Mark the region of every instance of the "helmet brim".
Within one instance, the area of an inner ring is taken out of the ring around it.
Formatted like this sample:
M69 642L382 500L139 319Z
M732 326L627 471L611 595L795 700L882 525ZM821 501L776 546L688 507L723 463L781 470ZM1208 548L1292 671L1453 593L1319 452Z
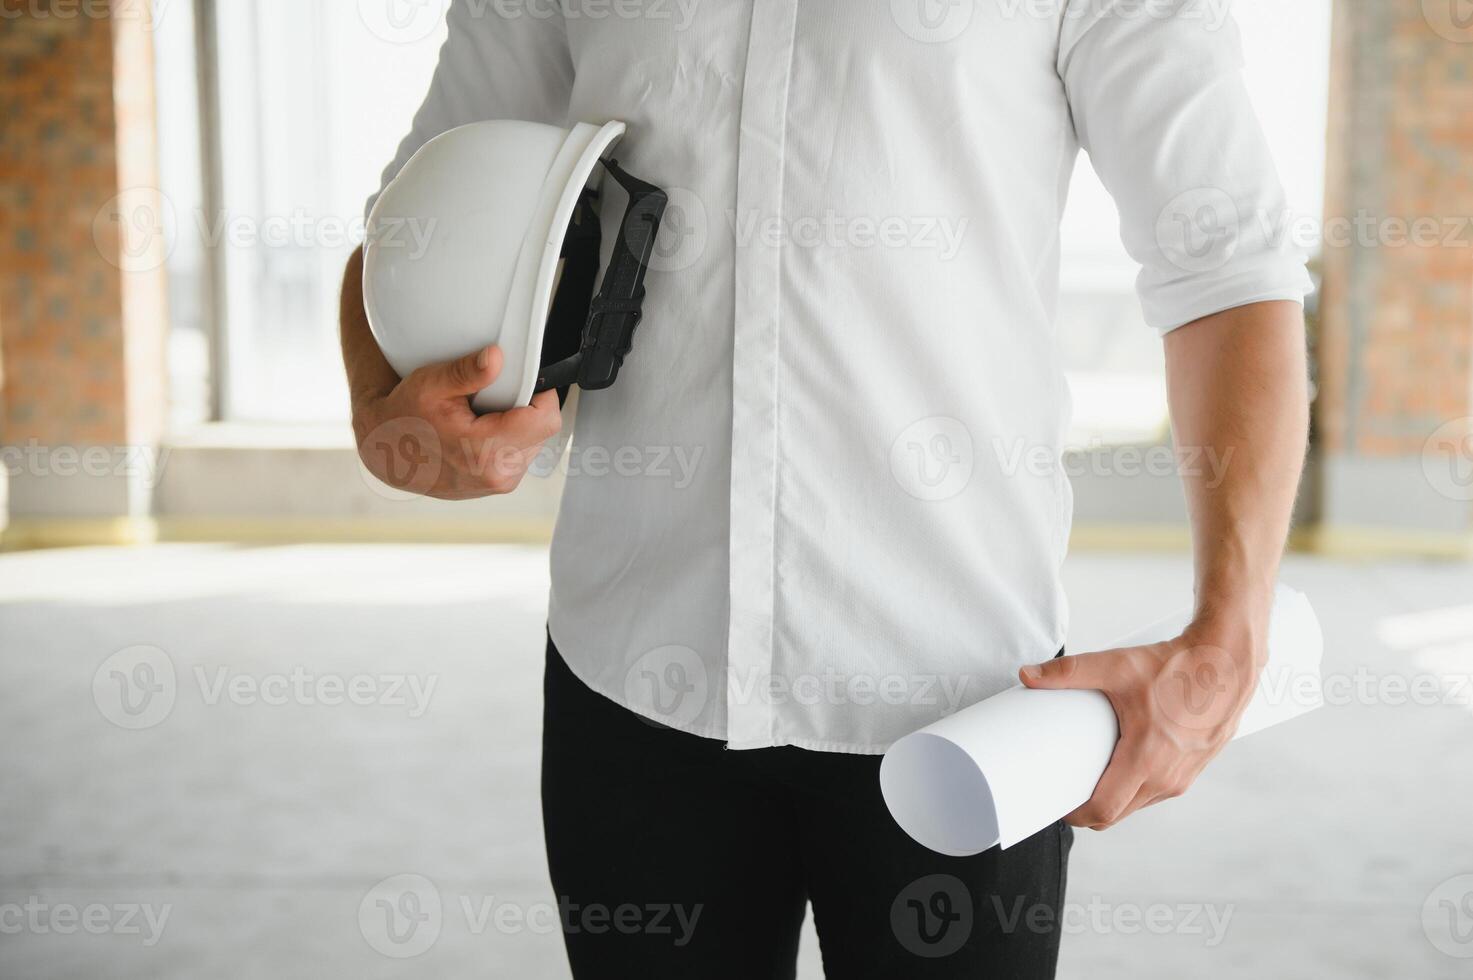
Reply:
M581 193L589 185L600 160L625 133L625 124L615 121L599 126L580 122L573 127L551 166L517 261L499 335L505 361L501 377L473 399L477 412L505 411L530 404L539 371L545 330L554 295L563 244Z

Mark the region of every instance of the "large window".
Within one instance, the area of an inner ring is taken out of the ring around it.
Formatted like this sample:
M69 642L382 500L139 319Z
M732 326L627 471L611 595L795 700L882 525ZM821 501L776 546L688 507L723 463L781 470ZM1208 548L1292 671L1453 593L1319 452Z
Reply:
M332 421L346 417L347 399L336 339L337 295L343 264L362 236L362 208L424 95L444 36L443 16L426 24L388 18L394 5L322 0L195 0L192 6L178 0L163 6L158 40L165 189L178 215L178 239L171 257L176 335L173 345L176 420L184 423L204 417L263 422Z
M1167 419L1162 346L1155 332L1146 327L1133 289L1137 268L1119 243L1119 212L1083 156L1071 188L1064 224L1060 331L1075 411L1070 441L1076 446L1151 441L1166 433ZM1296 238L1317 227L1323 211L1326 115L1328 96L1330 0L1239 0L1232 6L1243 35L1247 83L1276 158L1293 213L1309 220L1296 225Z

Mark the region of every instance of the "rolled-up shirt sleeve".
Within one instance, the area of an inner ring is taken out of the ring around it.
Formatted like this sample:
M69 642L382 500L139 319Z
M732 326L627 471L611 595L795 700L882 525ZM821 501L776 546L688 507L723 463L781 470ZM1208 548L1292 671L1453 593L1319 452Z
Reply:
M1230 15L1215 20L1205 5L1191 0L1145 3L1134 0L1067 0L1061 29L1058 60L1078 139L1120 210L1122 242L1142 268L1136 285L1147 322L1163 332L1226 309L1267 300L1301 300L1312 290L1303 249L1294 243L1288 202L1242 78L1241 35Z
M565 125L572 91L573 69L564 19L556 5L506 7L477 0L454 0L447 13L448 31L429 90L393 160L384 170L378 191L367 200L364 214L369 215L381 191L428 140L457 126L489 119L511 119Z

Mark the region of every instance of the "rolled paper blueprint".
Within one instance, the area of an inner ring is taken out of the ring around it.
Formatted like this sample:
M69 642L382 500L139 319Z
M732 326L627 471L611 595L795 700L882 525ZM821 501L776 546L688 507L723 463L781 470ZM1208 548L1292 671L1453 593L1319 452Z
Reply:
M1106 695L1090 690L1035 690L1017 686L971 706L900 739L886 753L879 772L882 792L893 819L918 843L949 856L973 855L1000 843L1005 848L1031 836L1087 802L1109 761L1118 738L1118 721ZM1269 655L1252 700L1241 719L1235 739L1309 712L1323 704L1320 668L1324 642L1317 619L1305 595L1281 585L1276 590L1268 638ZM1177 637L1191 620L1189 609L1118 641L1112 647L1143 645Z

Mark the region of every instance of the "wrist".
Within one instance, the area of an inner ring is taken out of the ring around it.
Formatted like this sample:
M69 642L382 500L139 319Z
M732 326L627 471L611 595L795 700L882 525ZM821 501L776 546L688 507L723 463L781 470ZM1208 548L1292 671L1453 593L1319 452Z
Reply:
M351 413L350 417L356 440L360 445L379 424L380 407L387 393L369 393L355 392L351 400Z
M1251 572L1243 568L1232 574L1220 572L1199 576L1195 597L1194 621L1209 623L1246 624L1266 627L1273 603L1277 576L1277 562L1274 567L1262 572Z
M1271 591L1264 597L1244 594L1204 596L1199 599L1197 610L1183 637L1195 644L1202 644L1223 650L1236 662L1245 667L1263 665L1267 658L1267 640L1272 598Z

